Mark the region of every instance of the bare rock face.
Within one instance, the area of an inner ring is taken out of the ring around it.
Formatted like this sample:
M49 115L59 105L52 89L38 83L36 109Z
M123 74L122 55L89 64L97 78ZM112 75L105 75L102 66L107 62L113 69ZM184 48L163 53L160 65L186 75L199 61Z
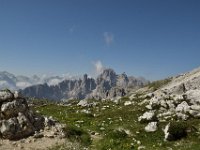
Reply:
M11 91L7 90L2 90L4 91L0 91L0 137L4 139L15 140L27 137L41 131L45 131L46 135L50 132L54 132L53 131L53 129L57 131L57 136L60 132L61 134L62 126L51 118L46 118L40 115L35 113L29 109L26 99L23 98L20 94L16 92L13 94ZM49 129L46 133L46 129ZM52 129L52 131L50 129L48 128Z
M31 111L28 106L26 99L22 98L19 94L15 92L14 95L11 91L7 90L4 90L0 91L0 133L2 138L7 139L11 139L11 140L23 138L32 134L37 130L39 130L44 127L43 122L44 122L44 118L42 116L38 116Z

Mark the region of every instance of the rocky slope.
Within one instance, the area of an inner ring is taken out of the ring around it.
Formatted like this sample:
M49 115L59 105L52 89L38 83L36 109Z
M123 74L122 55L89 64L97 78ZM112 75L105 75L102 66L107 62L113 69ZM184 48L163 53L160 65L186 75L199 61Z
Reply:
M21 90L22 94L29 97L44 98L52 99L56 100L65 99L77 99L94 98L98 99L107 98L111 98L119 96L124 96L125 93L126 95L126 91L129 87L137 89L149 83L150 82L142 78L129 77L124 73L120 75L118 75L111 69L105 69L102 74L99 75L96 80L92 78L90 78L85 74L82 79L66 80L65 80L60 83L56 85L49 86L48 84L42 84L29 87L28 87L23 90Z
M186 121L192 119L199 119L200 117L200 68L199 68L192 71L172 78L171 82L170 82L159 89L153 92L147 94L143 96L146 99L140 103L141 106L145 106L146 110L146 112L141 116L138 119L139 122L146 122L148 123L145 129L148 132L152 132L156 131L157 127L157 125L161 122L167 122L166 126L164 130L165 136L165 140L173 140L177 138L171 131L173 131L172 122ZM186 127L183 131L183 128L181 132L184 136L186 133ZM180 123L179 127L183 126ZM134 95L131 96L134 97Z

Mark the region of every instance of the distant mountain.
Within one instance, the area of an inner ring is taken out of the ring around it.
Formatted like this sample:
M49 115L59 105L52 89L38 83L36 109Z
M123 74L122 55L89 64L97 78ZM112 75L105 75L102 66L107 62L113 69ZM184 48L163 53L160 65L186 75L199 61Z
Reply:
M16 90L23 89L30 86L34 85L47 83L49 85L53 85L57 84L62 81L66 79L65 77L53 76L44 76L40 77L36 75L35 75L31 77L24 76L20 75L21 76L15 76L15 75L5 71L1 71L3 72L0 72L0 89L3 89L8 88L12 90Z
M118 75L116 74L114 70L110 69L105 69L102 74L101 74L96 78L97 79L89 78L86 73L81 79L65 80L56 85L41 84L28 87L23 90L21 90L22 94L26 96L40 98L45 98L57 100L66 99L75 99L96 98L101 99L104 98L112 98L118 96L122 96L123 92L124 94L128 88L134 88L136 89L142 87L147 84L149 83L149 81L143 78L128 77L125 73Z

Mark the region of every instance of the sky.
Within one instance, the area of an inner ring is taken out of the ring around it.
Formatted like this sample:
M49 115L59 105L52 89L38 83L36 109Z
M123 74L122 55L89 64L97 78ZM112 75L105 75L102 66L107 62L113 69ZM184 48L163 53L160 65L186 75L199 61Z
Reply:
M118 73L125 73L129 75L142 76L148 79L153 80L162 79L174 75L188 71L200 66L200 0L0 0L0 71L7 71L19 75L47 74L52 73L58 75L64 74L79 75L86 73L92 76L96 74L104 68L112 68Z

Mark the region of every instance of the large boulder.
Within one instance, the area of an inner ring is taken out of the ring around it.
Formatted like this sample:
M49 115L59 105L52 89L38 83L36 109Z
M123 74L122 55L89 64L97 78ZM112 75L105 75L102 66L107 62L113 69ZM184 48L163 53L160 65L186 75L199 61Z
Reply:
M176 111L179 112L185 113L189 112L190 108L190 107L186 101L183 101L183 102L179 104L176 108Z
M148 132L155 132L156 131L158 127L157 126L157 122L151 122L145 127L145 131Z
M56 127L60 125L53 120L51 119L46 119L42 116L38 114L35 113L29 109L26 99L22 97L19 93L15 92L14 95L11 91L7 90L2 90L4 91L0 91L0 137L4 139L15 140L27 137L27 136L34 135L35 132L39 132L41 130L45 130L46 127L56 128L55 129L59 132L55 134L60 134L61 129L60 127L58 131Z

